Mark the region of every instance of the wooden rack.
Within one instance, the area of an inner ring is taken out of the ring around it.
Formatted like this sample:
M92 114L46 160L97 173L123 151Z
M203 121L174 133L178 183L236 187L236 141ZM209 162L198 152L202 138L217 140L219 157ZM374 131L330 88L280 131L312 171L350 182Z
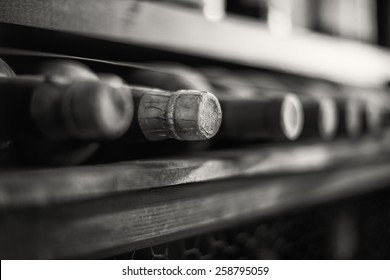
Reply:
M133 161L90 166L20 170L2 170L0 178L0 258L77 258L104 257L189 236L244 221L282 212L292 208L327 202L387 187L390 177L390 136L386 134L381 137L368 137L357 140L340 140L326 143L304 142L253 146L243 149L194 154L187 157ZM0 0L0 30L4 31L13 26L33 28L39 33L50 30L56 33L108 41L114 44L164 51L238 65L301 75L355 86L381 88L390 79L390 55L387 51L370 46L308 33L300 33L288 38L278 38L271 35L262 24L232 17L220 22L210 22L194 11L166 5L155 1L55 0L44 1ZM8 55L15 55L15 50L11 50Z
M235 63L243 65L270 69L313 77L317 77L358 86L377 86L388 82L390 75L390 56L387 51L367 45L311 33L298 33L286 38L279 38L272 35L263 24L231 16L220 22L208 22L201 14L181 7L173 7L163 3L131 0L124 1L86 0L88 1L66 0L32 1L14 0L10 5L7 0L1 0L0 22L63 32L132 45L168 51Z

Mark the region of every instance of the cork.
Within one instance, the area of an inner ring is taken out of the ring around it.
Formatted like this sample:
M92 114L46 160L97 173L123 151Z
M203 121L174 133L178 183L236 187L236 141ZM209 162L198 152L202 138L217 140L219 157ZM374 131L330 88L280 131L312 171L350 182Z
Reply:
M146 139L152 141L167 139L185 140L189 141L198 140L206 140L212 138L218 131L221 124L222 114L220 105L216 97L209 92L193 90L183 90L172 92L146 88L130 87L135 98L138 110L137 119L142 132Z

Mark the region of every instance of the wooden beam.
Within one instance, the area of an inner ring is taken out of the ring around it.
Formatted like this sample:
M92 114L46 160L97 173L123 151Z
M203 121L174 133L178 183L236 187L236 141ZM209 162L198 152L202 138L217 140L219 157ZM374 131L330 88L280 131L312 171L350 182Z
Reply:
M106 39L131 45L150 47L241 64L316 77L358 86L377 86L388 82L390 75L390 56L387 51L367 45L311 33L298 33L282 38L273 36L263 24L257 22L231 16L220 22L209 22L202 15L191 10L155 2L135 1L119 1L91 0L82 1L72 0L27 1L23 0L0 0L0 22L29 26L83 35L89 37Z
M388 158L388 137L381 139L369 139L353 142L346 140L328 143L286 143L260 146L244 149L238 149L227 151L216 151L179 158L133 161L101 165L16 171L3 171L0 177L0 209L54 205L66 202L72 202L129 192L197 182L238 177L278 174L295 174L305 172L311 172L330 168L375 162Z
M0 212L0 258L5 259L21 258L25 259L78 258L105 257L190 236L251 219L256 219L285 211L289 209L321 203L387 187L390 179L390 168L388 163L357 168L319 172L298 175L272 176L203 183L127 193L95 200L37 209L30 209Z

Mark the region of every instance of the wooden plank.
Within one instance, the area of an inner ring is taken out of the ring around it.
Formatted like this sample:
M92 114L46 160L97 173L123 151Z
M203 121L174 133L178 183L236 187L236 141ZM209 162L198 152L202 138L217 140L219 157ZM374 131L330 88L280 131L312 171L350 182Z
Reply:
M296 175L243 179L215 182L202 183L123 194L102 199L39 209L30 209L0 212L0 255L1 259L20 258L79 258L104 257L189 236L243 221L283 212L289 209L315 204L375 190L387 186L390 179L390 167L387 163L360 168Z
M242 64L328 79L339 82L361 86L376 86L386 83L390 76L390 56L387 51L363 44L309 33L297 33L290 37L274 37L263 24L239 18L229 17L225 20L218 22L207 21L202 15L191 10L154 2L136 1L120 1L90 0L86 1L68 0L31 1L21 0L0 0L0 22L23 25L84 35L90 37L106 39L138 46L145 46Z
M72 202L132 191L163 187L188 183L230 178L239 176L243 177L287 173L291 174L314 171L346 165L363 164L388 158L390 140L386 137L382 139L369 139L353 142L346 140L329 143L286 143L270 145L264 145L252 148L210 152L196 155L166 159L132 161L101 165L17 171L3 171L0 177L0 209L34 206L44 206L68 202Z

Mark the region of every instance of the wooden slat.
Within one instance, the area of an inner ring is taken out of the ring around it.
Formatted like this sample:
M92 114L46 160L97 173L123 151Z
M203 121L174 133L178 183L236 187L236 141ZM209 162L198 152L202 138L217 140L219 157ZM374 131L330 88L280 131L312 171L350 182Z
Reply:
M343 83L364 86L376 86L386 83L390 76L390 54L380 49L359 43L308 33L299 33L287 38L278 38L269 33L263 24L238 18L230 17L220 22L210 22L203 18L201 14L188 9L176 7L155 2L138 1L72 0L51 0L47 1L37 0L0 0L0 22L24 25L85 35L90 37L107 39L139 46L145 46L253 66L262 67L304 75L324 78Z
M388 157L389 146L390 140L386 137L382 139L369 139L353 142L347 140L329 143L307 143L268 145L245 149L239 149L228 151L210 152L189 157L153 160L132 161L101 165L2 172L0 179L0 208L18 208L30 206L44 206L67 202L77 201L138 190L150 189L181 184L236 177L241 177L287 173L299 173L319 170L346 165L363 164L383 159Z
M1 259L18 258L58 258L105 257L164 242L227 226L231 224L282 212L300 206L329 201L386 187L390 179L390 167L387 163L354 169L313 173L309 174L232 180L228 181L202 183L130 193L97 200L40 209L26 209L22 211L9 211L0 213L0 255Z

